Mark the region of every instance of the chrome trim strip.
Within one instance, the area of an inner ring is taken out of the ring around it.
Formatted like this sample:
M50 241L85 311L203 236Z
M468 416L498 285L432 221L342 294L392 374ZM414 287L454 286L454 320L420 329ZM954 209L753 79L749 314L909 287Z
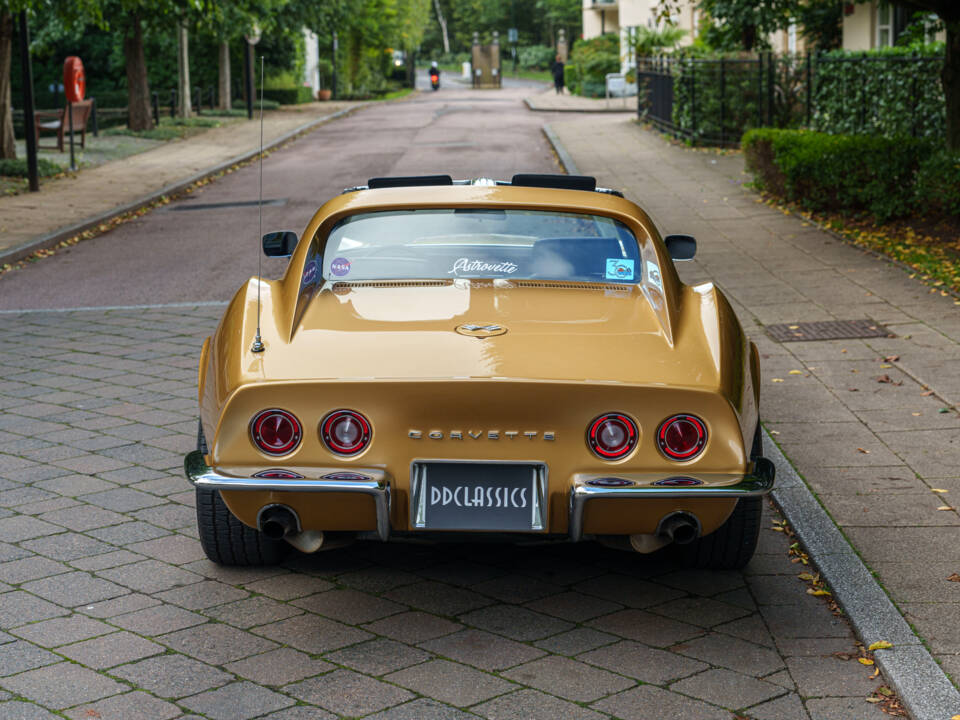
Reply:
M374 499L377 518L377 536L385 542L390 535L390 520L389 516L390 496L389 482L382 470L363 469L351 471L371 476L369 481L349 481L322 479L282 479L226 476L215 472L205 462L203 454L198 451L192 451L185 456L184 465L186 476L195 487L222 490L286 492L350 492L370 495Z
M626 487L600 487L583 484L574 484L570 490L569 531L570 540L576 542L582 539L584 506L588 500L599 497L612 498L669 497L677 498L688 496L698 498L710 497L721 498L735 498L761 496L770 492L774 486L775 474L775 466L770 460L761 457L755 459L752 472L743 476L738 482L730 485L714 486L706 485L687 487L640 486Z

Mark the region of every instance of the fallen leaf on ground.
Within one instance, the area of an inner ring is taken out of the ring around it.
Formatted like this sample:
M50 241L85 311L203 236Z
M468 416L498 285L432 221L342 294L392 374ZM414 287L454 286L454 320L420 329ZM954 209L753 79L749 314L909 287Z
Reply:
M879 376L875 379L879 383L883 383L892 384L898 386L902 386L904 381L897 381L892 379L887 373L883 375Z
M828 596L832 594L829 591L821 589L817 589L809 588L806 593L817 597L824 596Z
M884 360L888 362L894 362L899 361L900 357L899 355L892 355L884 357Z
M892 643L888 641L883 640L877 641L869 645L868 650L871 651L882 649L888 649L892 647Z
M960 582L960 574L956 573L953 573L945 579L949 580L947 581L956 582Z
M797 577L802 580L809 581L815 580L815 576L809 573L804 572L804 573L799 574Z
M934 488L930 490L935 493L946 493L949 491L946 489L938 488Z
M930 396L934 394L934 391L930 390L928 390L921 393L922 396Z
M871 452L861 447L859 447L858 446L857 451L863 454L868 454Z
M882 702L882 699L877 697L869 697L865 698L866 702L874 704Z
M780 378L773 378L772 381L774 383L780 383L784 382L784 380Z
M939 511L950 511L954 509L952 506L950 506L944 505L946 506L941 506L936 509Z
M789 373L791 375L802 375L804 371L793 369L795 370L790 370Z
M874 665L874 661L869 658L861 657L857 659L859 663L866 666L870 666Z
M910 414L914 415L913 416L917 417L921 415L922 414L918 412L914 412Z
M880 365L881 369L886 369L894 367L892 365L887 363L884 363Z

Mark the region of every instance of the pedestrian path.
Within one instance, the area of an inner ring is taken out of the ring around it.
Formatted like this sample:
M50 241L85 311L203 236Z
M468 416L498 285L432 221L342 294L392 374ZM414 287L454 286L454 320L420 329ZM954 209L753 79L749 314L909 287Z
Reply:
M91 219L137 202L146 196L200 175L211 169L257 150L260 140L260 127L258 121L229 124L180 141L171 142L147 151L82 171L75 176L43 184L40 192L0 197L0 259L11 251L65 228L80 225ZM267 145L292 132L322 120L359 103L313 103L264 113L263 141Z
M955 684L960 680L960 422L957 412L960 390L960 306L954 298L921 284L901 268L846 244L808 222L760 203L757 195L745 190L742 156L681 148L624 117L594 117L554 123L551 128L583 174L595 175L600 185L621 189L648 211L662 233L690 233L700 242L696 261L678 267L685 283L713 281L723 288L761 353L763 378L761 414L770 432ZM775 343L764 329L770 324L866 318L885 325L891 337Z
M568 90L564 90L562 94L557 94L553 87L525 98L525 102L529 109L536 111L551 112L587 112L636 113L636 97L589 98L570 94Z

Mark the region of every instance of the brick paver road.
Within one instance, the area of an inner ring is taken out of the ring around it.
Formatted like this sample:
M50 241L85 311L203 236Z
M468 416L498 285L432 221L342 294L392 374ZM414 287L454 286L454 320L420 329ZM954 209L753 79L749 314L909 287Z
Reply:
M799 580L784 538L766 518L759 553L743 573L690 573L665 562L588 545L529 548L360 544L292 560L279 569L221 569L203 558L196 536L192 491L182 476L182 454L194 447L196 426L196 366L200 340L211 331L223 307L209 306L0 314L0 644L0 718L11 718L270 718L283 720L346 717L421 720L445 718L561 718L682 719L831 720L886 717L865 699L883 680L845 654L855 650L850 628ZM399 106L371 108L329 125L266 160L265 175L297 219L311 204L368 175L448 170L459 176L551 169L549 152L517 95L446 90ZM226 299L252 270L247 217L232 211L198 220L198 213L156 212L122 229L1 279L4 307L75 305L81 297L105 305ZM253 197L256 175L245 169L208 187L206 202ZM368 133L365 149L354 143L357 131Z
M437 718L732 718L732 714L763 719L882 717L864 698L880 684L863 665L830 655L855 650L849 627L798 581L783 534L764 528L759 554L744 573L691 572L665 563L588 544L550 548L362 544L295 559L279 569L226 569L204 560L196 535L192 491L182 476L182 456L195 442L195 364L199 341L213 326L221 307L1 315L0 340L6 349L0 371L0 672L0 718L47 718L40 707L76 718L171 718L192 713L211 718Z

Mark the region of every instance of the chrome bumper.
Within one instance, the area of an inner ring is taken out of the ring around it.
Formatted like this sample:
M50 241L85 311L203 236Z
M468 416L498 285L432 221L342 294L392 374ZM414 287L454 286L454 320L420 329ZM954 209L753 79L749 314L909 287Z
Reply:
M761 457L756 459L751 473L743 476L740 480L732 484L717 486L668 487L644 485L640 486L602 487L590 485L582 478L575 478L570 494L569 523L569 536L571 541L576 542L582 539L584 507L588 500L596 498L654 498L658 497L729 498L735 499L765 495L773 489L775 475L775 466L770 460Z
M377 536L384 541L388 539L390 532L389 507L390 496L389 483L382 470L350 470L370 479L364 480L308 479L279 479L229 476L216 473L205 462L203 454L195 450L185 456L184 465L186 476L195 487L220 490L237 491L302 492L348 492L366 494L372 496L375 504L377 523Z

